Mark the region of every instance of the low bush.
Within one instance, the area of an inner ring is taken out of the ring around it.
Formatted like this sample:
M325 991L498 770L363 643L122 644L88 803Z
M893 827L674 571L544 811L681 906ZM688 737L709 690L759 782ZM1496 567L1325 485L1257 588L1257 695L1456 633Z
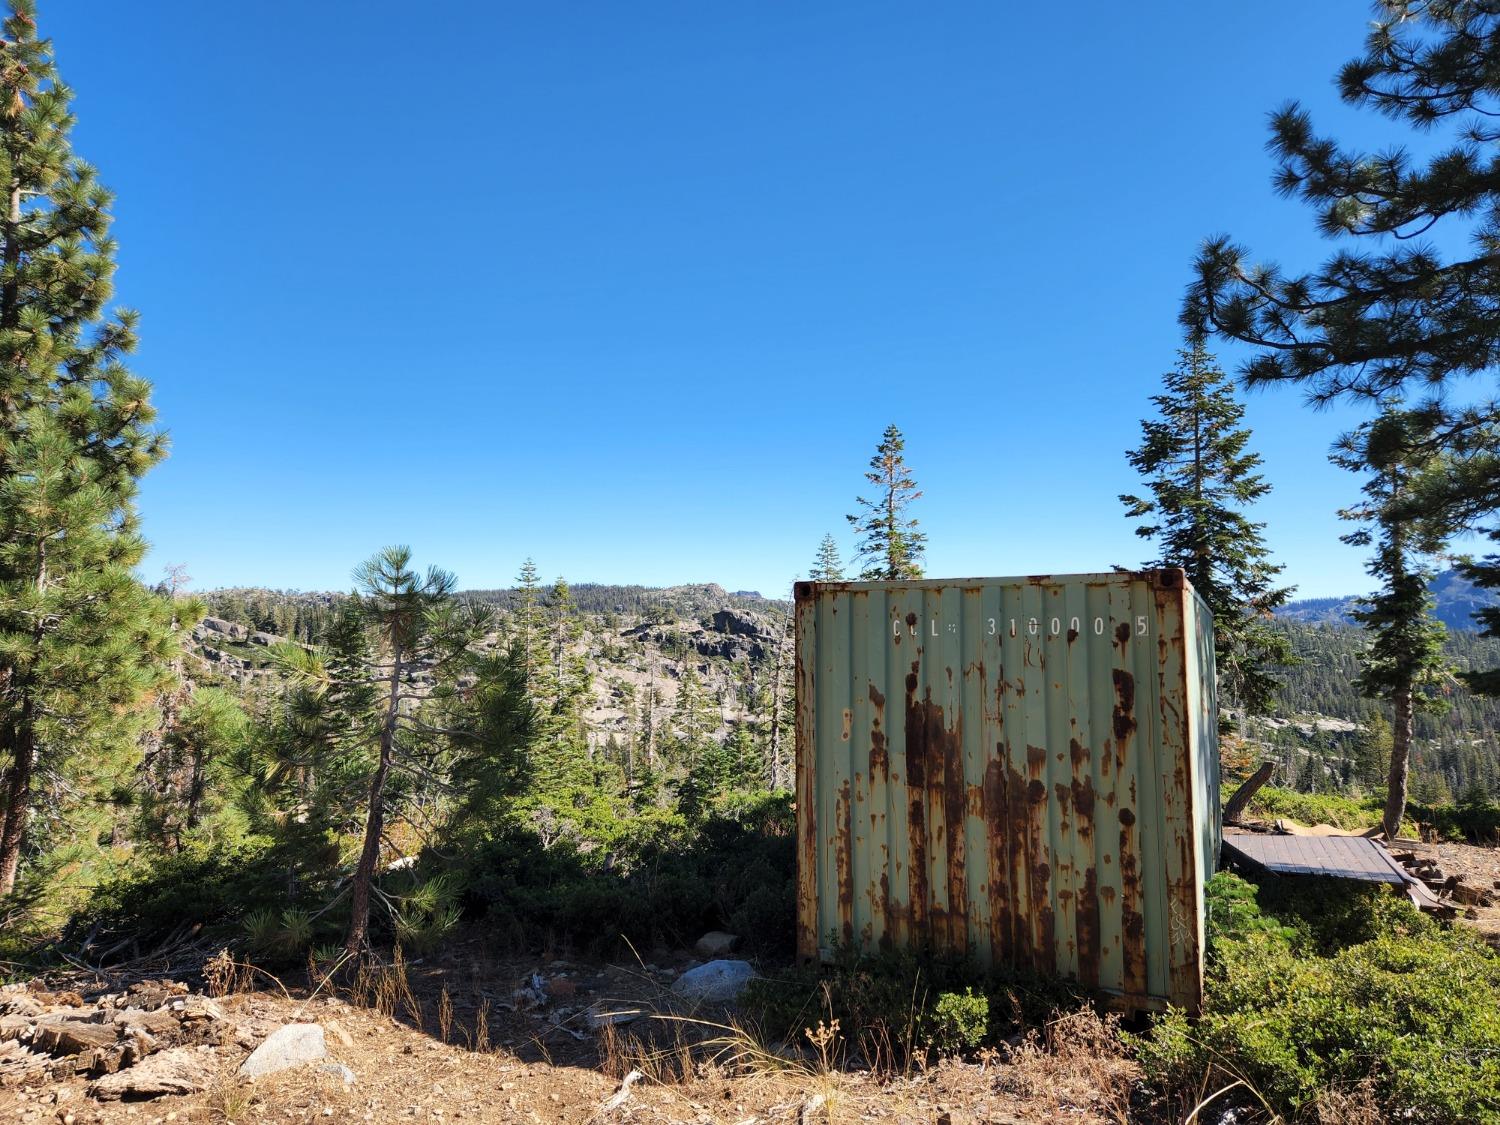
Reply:
M1252 797L1247 813L1266 819L1286 818L1305 825L1325 824L1347 831L1363 830L1381 825L1383 813L1383 796L1354 797L1329 793L1304 793L1267 785Z
M1137 1043L1140 1061L1155 1083L1181 1091L1202 1090L1205 1074L1221 1085L1242 1079L1276 1109L1294 1119L1311 1119L1331 1093L1370 1090L1388 1119L1436 1123L1500 1123L1500 962L1476 934L1462 927L1447 929L1421 916L1402 899L1379 888L1312 880L1270 881L1259 891L1233 874L1221 873L1210 884L1210 947L1204 1013L1196 1023L1174 1011Z
M790 958L795 930L795 829L789 796L778 794L723 802L698 823L654 811L619 825L606 848L586 840L560 839L545 846L533 827L520 820L496 827L452 868L463 876L465 912L483 922L496 939L515 948L565 947L597 956L691 943L708 930L719 929L739 934L744 953L771 958Z
M800 966L752 982L740 1004L764 1037L797 1042L818 1023L838 1024L862 1059L872 1065L900 1067L926 1052L961 1053L1040 1025L1058 1011L1077 1007L1083 996L1073 985L1032 976L981 970L964 961L899 949L868 956L847 945L839 945L829 964Z
M1325 824L1347 831L1361 831L1382 826L1384 797L1378 794L1358 797L1329 793L1305 793L1269 786L1260 790L1251 800L1246 813L1268 820L1282 818L1306 825ZM1428 804L1409 801L1402 828L1402 835L1418 837L1428 830L1445 840L1491 845L1500 843L1500 805L1482 793L1470 793L1456 803Z
M287 868L266 839L252 836L235 844L192 847L176 854L156 856L127 866L121 874L102 883L69 925L64 940L79 938L85 929L93 931L98 945L106 934L128 934L142 948L184 927L197 925L212 929L236 930L244 920L262 910L286 910L288 901Z

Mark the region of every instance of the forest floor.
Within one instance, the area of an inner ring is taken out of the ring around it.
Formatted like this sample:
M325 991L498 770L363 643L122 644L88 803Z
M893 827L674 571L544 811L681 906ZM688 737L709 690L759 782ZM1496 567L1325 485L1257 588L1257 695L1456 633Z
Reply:
M593 1125L668 1122L690 1125L814 1125L870 1121L956 1125L1161 1120L1139 1090L1138 1071L1124 1053L1116 1030L1089 1010L1062 1017L1045 1029L973 1061L946 1060L879 1074L845 1059L842 1040L835 1036L825 1058L805 1043L770 1054L736 1029L726 1010L688 1008L668 990L686 956L629 966L559 961L495 962L473 941L428 960L412 961L398 979L364 989L289 993L278 985L217 997L214 1017L181 1049L198 1072L195 1091L140 1100L100 1100L88 1076L33 1071L0 1087L0 1121L46 1121L62 1125L296 1121L589 1123ZM322 1026L327 1057L256 1079L240 1077L237 1071L257 1043L289 1022ZM94 994L120 996L121 980L72 981L72 994L32 993L47 1004L92 1003ZM598 1013L631 1014L629 1022L609 1025ZM546 1002L526 1010L538 983Z

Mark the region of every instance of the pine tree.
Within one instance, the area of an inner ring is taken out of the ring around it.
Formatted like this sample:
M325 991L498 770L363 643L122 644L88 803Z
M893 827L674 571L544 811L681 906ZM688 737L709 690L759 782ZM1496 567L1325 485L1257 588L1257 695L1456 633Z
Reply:
M906 515L910 504L922 496L904 459L904 437L893 423L885 431L864 477L878 490L872 499L856 497L860 511L846 517L860 536L857 558L862 567L860 577L864 580L904 580L921 578L926 535L919 530L919 521Z
M1376 548L1366 570L1382 584L1378 591L1364 600L1354 616L1372 636L1356 685L1365 696L1388 701L1392 709L1390 762L1383 822L1387 840L1396 840L1406 806L1415 713L1420 707L1437 705L1436 689L1446 670L1442 650L1445 628L1431 617L1430 566L1425 561L1435 547L1407 514L1414 479L1442 468L1428 451L1426 421L1409 413L1391 410L1342 440L1332 459L1342 467L1367 474L1363 503L1340 514L1365 526L1342 537L1347 544Z
M1152 398L1159 416L1142 422L1142 443L1126 457L1147 484L1150 496L1121 495L1129 518L1145 521L1135 528L1138 536L1156 541L1160 553L1147 567L1182 567L1213 614L1217 668L1226 699L1257 715L1272 708L1277 684L1274 669L1292 659L1285 636L1270 625L1272 612L1287 601L1293 589L1274 585L1282 567L1273 564L1262 536L1265 524L1252 521L1244 511L1271 491L1271 485L1257 472L1262 458L1248 448L1251 432L1242 425L1244 408L1235 395L1231 379L1219 368L1201 336L1194 336L1180 352L1176 367L1163 376L1164 392Z
M588 666L587 653L575 650L584 633L583 625L570 589L565 579L559 575L554 584L549 597L550 689L553 696L552 711L558 733L579 742L584 741L582 729L584 707L592 686L592 676Z
M535 693L546 666L546 647L544 617L538 571L532 559L527 557L517 577L520 604L515 615L528 689Z
M832 534L825 534L819 546L815 563L809 574L810 580L828 582L841 581L844 577L843 565L837 544Z
M122 359L135 347L135 315L124 311L107 314L116 247L108 235L110 194L69 147L71 93L57 78L50 42L38 39L32 0L15 0L0 43L0 450L0 761L4 767L4 798L0 816L0 897L13 889L29 823L38 768L52 769L68 754L129 756L146 718L142 708L170 660L170 610L136 581L131 571L145 553L133 507L138 478L165 455L165 440L155 428L148 384L127 372Z
M1475 530L1500 543L1500 476L1493 468L1494 435L1500 416L1497 402L1449 392L1471 377L1492 378L1500 343L1500 273L1493 266L1500 243L1500 181L1493 175L1500 116L1500 7L1486 1L1382 0L1362 54L1343 66L1336 82L1344 102L1409 126L1422 140L1409 148L1398 137L1375 153L1348 147L1315 131L1309 112L1293 101L1272 114L1270 147L1277 161L1276 187L1310 207L1319 233L1341 242L1316 269L1298 272L1252 262L1247 250L1223 235L1209 240L1199 254L1182 315L1188 327L1253 346L1242 372L1251 385L1295 384L1316 404L1355 399L1424 413L1429 449L1451 456L1487 455L1490 471L1453 474L1423 486L1426 522L1449 535ZM1500 589L1500 554L1469 564L1469 578ZM1475 685L1500 691L1500 676L1479 674ZM1483 622L1492 635L1500 635L1500 616Z

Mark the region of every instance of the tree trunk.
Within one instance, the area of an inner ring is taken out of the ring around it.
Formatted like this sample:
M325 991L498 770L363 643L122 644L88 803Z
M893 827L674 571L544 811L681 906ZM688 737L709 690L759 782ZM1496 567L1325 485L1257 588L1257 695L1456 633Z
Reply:
M393 762L396 725L399 712L402 653L398 644L394 650L387 715L381 732L379 761L371 784L366 826L362 850L351 889L351 917L345 945L346 952L351 958L359 956L367 942L371 885L378 860L384 824L384 791L388 775Z
M35 739L31 698L29 693L23 702L20 715L11 730L12 738L12 763L6 787L3 827L0 831L0 899L10 895L16 883L20 854L26 831L35 758Z
M1397 839L1407 800L1409 773L1409 762L1414 720L1414 701L1411 684L1401 684L1393 694L1392 751L1388 776L1387 793L1383 822L1386 839L1393 842Z
M29 816L29 806L36 755L36 687L33 673L29 671L23 675L11 670L14 692L20 702L16 719L8 728L12 764L6 788L3 822L0 832L0 899L9 896L14 889ZM45 540L38 545L35 586L39 600L44 598L48 580L48 563ZM33 650L38 653L46 634L43 618L39 613L32 629Z

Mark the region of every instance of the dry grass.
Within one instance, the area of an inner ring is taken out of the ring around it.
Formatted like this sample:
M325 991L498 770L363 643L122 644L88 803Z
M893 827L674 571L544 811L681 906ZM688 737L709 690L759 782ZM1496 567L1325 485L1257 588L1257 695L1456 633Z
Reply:
M1119 1018L1114 1015L1102 1016L1089 1007L1055 1018L1039 1032L1031 1031L998 1070L997 1088L1023 1098L1059 1118L1087 1109L1106 1121L1124 1123L1132 1120L1132 1102L1139 1076L1138 1067L1128 1058L1119 1036Z

